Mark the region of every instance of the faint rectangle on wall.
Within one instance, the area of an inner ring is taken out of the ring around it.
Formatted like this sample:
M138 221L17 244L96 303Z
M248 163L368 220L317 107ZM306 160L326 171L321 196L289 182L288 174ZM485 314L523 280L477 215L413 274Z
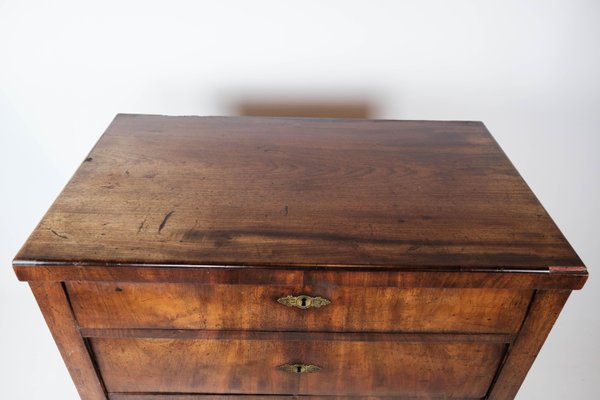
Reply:
M296 117L329 118L370 118L374 115L373 105L368 102L362 101L290 101L291 100L279 101L275 99L267 101L261 100L254 101L250 100L239 102L237 107L237 115L246 116Z

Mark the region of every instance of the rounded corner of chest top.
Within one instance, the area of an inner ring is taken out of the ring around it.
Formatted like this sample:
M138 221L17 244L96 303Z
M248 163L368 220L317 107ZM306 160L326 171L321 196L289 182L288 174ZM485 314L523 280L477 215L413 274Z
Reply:
M549 273L554 276L562 276L565 280L569 279L568 280L571 284L564 289L573 290L581 290L586 283L589 277L589 273L587 268L583 265L578 266L552 266L548 267Z

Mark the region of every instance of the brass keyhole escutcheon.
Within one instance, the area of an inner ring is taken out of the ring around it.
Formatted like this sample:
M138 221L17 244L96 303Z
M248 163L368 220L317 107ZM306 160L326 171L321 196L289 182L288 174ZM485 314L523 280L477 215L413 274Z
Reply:
M303 308L306 308L310 306L311 302L312 303L310 298L308 296L302 295L303 296L299 296L300 304L301 302L300 306Z
M285 364L278 366L278 369L287 372L295 374L314 373L320 371L322 368L315 365L299 363L301 364Z
M276 301L279 303L285 305L289 307L293 307L302 309L315 308L319 308L326 305L330 304L332 302L329 300L318 296L314 297L306 295L292 296L294 295L288 295L288 296L280 298Z

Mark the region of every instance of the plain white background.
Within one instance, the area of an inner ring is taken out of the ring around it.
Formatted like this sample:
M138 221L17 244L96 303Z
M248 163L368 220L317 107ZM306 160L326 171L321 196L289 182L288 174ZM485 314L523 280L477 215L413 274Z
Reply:
M376 117L395 119L456 119L483 120L589 268L591 277L583 291L573 293L519 394L518 399L600 399L600 320L599 247L600 205L600 2L596 1L347 1L271 1L153 2L149 1L53 2L0 0L0 279L0 397L7 399L76 399L77 394L26 283L18 283L11 269L12 258L116 112L139 113L215 115L231 114L234 101L246 95L327 98L362 97L377 104Z

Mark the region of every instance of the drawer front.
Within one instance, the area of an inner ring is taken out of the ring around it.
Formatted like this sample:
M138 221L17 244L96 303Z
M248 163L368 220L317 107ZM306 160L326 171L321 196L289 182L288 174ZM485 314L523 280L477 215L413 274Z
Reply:
M485 396L506 348L503 343L418 343L391 341L381 342L353 341L324 341L191 340L171 339L119 339L95 338L90 341L108 392L133 393L290 394L357 396L388 396L464 398L481 398ZM321 369L315 372L298 373L281 370L280 365L309 364Z
M500 289L413 288L408 289L373 287L264 286L260 285L214 285L180 284L67 282L67 288L73 309L80 326L87 328L207 329L253 330L353 332L456 332L479 333L516 333L522 321L532 295L531 291ZM277 300L289 296L302 294L321 297L328 300L330 304L303 309L280 304Z
M196 395L190 394L186 395L170 394L131 394L113 393L108 395L110 400L402 400L397 396L330 396L290 395ZM401 397L405 400L447 400L447 397L433 397L429 396L425 397L420 396L416 397ZM479 398L453 398L453 400L482 400Z

